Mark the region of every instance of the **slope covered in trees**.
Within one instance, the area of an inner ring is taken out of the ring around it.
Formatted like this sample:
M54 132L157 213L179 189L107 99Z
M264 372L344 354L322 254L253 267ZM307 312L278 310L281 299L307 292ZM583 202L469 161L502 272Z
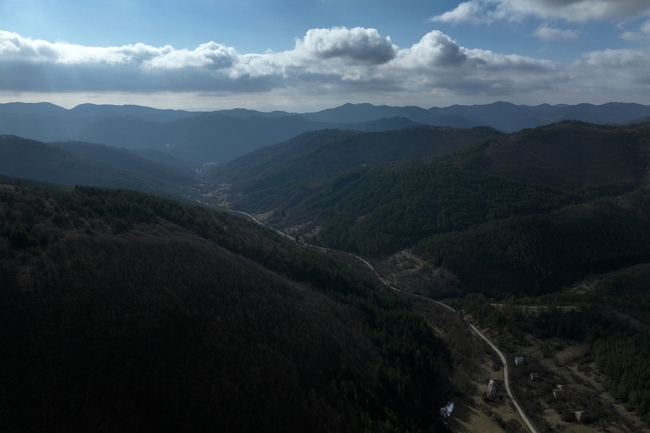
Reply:
M319 212L319 217L326 221L316 240L325 244L371 256L391 253L399 249L409 247L426 237L438 233L462 231L471 226L518 215L545 213L581 199L578 195L551 188L509 181L490 176L460 170L447 162L435 160L430 162L417 161L374 167L343 175L333 180L327 189L306 201L306 206Z
M602 184L621 182L638 182L644 174L648 163L650 148L650 129L647 124L638 126L622 127L603 126L571 121L559 123L534 129L523 130L517 133L496 137L459 154L459 162L464 168L513 180L542 184L567 189L579 188L587 183Z
M411 312L408 304L389 291L382 290L343 264L289 242L269 230L234 217L132 191L85 188L57 192L0 184L0 316L2 355L0 359L0 413L5 431L406 431L445 431L434 408L443 403L450 366L446 349L423 319Z
M413 246L435 264L446 266L477 290L508 292L544 292L572 282L591 272L600 273L644 262L648 259L648 207L645 188L650 147L650 128L646 125L607 127L569 121L508 135L493 133L479 141L479 136L488 130L444 130L447 137L465 137L465 147L442 156L419 158L408 150L417 148L418 141L409 136L415 129L374 135L350 132L350 138L327 144L345 161L356 168L335 171L346 164L332 164L325 147L315 137L325 136L323 132L243 157L222 168L221 177L232 181L232 205L256 213L274 212L275 217L268 219L280 227L299 226L308 241L373 257L389 254ZM402 152L406 160L382 162L380 158L372 161L374 148ZM359 166L355 152L365 157L369 164ZM395 138L404 133L406 146ZM317 177L317 167L322 167L323 176Z
M151 149L141 149L137 152L131 150L98 144L83 142L70 142L61 142L49 143L49 145L63 150L74 155L90 160L105 163L121 169L135 171L146 175L165 180L172 184L181 185L189 185L196 181L192 166L167 154Z
M597 274L650 261L650 192L644 188L627 195L569 207L544 216L518 217L477 226L464 231L433 236L422 241L415 249L456 273L472 285L473 289L486 291L494 294L498 292L517 293L540 293L557 289L589 274Z
M51 145L14 136L0 136L0 175L62 185L86 185L131 188L146 191L179 195L185 190L189 189L196 180L186 168L182 173L175 168L148 160L126 150L86 143L59 143Z
M246 155L217 168L213 174L214 180L238 183L237 188L247 192L264 190L277 186L284 182L321 177L361 166L405 159L425 158L446 153L501 134L491 128L476 128L468 130L425 126L420 126L395 131L364 133L356 131L327 130L308 132L285 142L264 148Z

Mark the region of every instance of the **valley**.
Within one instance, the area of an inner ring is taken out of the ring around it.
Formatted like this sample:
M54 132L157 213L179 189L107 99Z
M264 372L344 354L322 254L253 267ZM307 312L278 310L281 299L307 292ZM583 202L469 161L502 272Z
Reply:
M162 147L116 138L123 146L63 140L47 143L7 134L0 136L0 277L3 338L0 416L8 421L8 431L45 431L52 418L62 430L158 429L183 419L192 431L248 431L276 425L277 431L646 432L650 414L650 124L600 125L572 119L505 133L479 122L467 122L468 129L375 117L398 111L363 106L364 114L353 115L357 106L300 116L245 111L193 114L131 108L129 122L148 125L189 122L179 133L196 144L170 152ZM104 124L107 132L123 121L113 115L120 107L79 107L76 129ZM250 136L239 136L253 147L244 150L223 126L228 117L237 119ZM290 136L272 143L255 142L250 134L275 140L260 121ZM326 128L304 131L289 128L286 122L327 122ZM222 152L227 162L214 163L222 139L243 154ZM485 397L488 379L506 383L494 397ZM455 408L448 418L437 411L451 401ZM341 125L344 112L357 127Z
M594 363L589 361L589 346L560 338L540 339L528 334L504 332L500 327L479 329L473 323L471 315L461 314L448 305L425 296L400 288L420 278L411 276L402 277L389 284L369 262L361 257L307 244L301 242L303 246L317 249L345 260L356 268L370 273L382 284L412 301L416 309L450 348L458 344L453 339L464 338L473 341L479 348L481 338L487 345L483 352L471 353L464 342L462 353L452 353L457 372L463 379L456 378L457 395L453 398L454 410L446 421L457 432L515 431L610 432L646 432L650 431L638 418L609 394L602 383L605 378L598 372ZM509 306L493 304L496 309L516 308L525 315L529 314L538 315L557 310L564 314L573 312L580 313L580 307ZM486 378L504 383L506 397L502 396L493 401L484 397ZM575 424L574 411L586 409L585 402L589 402L587 412L592 417L588 427ZM549 401L558 385L569 392ZM492 339L508 349L504 356ZM402 260L415 259L410 253L402 252ZM471 330L469 335L461 336L460 326ZM515 365L515 357L523 357L525 364ZM524 410L535 415L533 421L529 420ZM249 218L261 224L255 217L245 214ZM558 408L558 400L564 402ZM393 270L384 263L385 269ZM641 331L647 332L643 324ZM521 406L516 399L522 399Z
M406 291L416 295L434 298L456 298L466 293L475 291L480 287L485 287L485 293L503 299L497 292L485 285L492 278L496 278L494 285L499 287L498 291L508 293L512 291L519 296L539 296L534 307L544 314L554 314L559 299L565 299L564 311L573 312L580 315L582 309L596 308L609 318L625 319L626 316L632 319L631 326L639 332L644 332L645 326L642 322L634 326L635 319L623 310L605 312L603 299L584 292L582 298L572 295L577 289L562 289L559 294L552 288L570 283L572 279L545 282L546 286L541 286L539 281L534 283L535 289L527 289L526 278L539 278L531 275L523 279L508 281L508 269L516 269L522 266L509 263L501 265L494 261L503 250L490 253L480 249L491 242L489 239L501 230L500 224L505 224L506 230L524 231L524 234L508 235L499 248L516 246L517 239L522 235L528 244L521 246L534 254L549 254L543 250L536 252L542 238L548 242L552 239L555 245L551 247L558 259L547 256L550 264L559 259L566 261L570 254L566 247L557 244L558 240L564 239L573 243L573 248L581 255L588 251L592 254L602 248L599 243L606 242L607 254L620 260L628 253L635 257L629 263L641 270L645 265L633 265L648 261L648 252L643 252L649 243L646 236L650 231L646 224L648 220L646 207L648 152L647 130L633 128L626 130L602 129L608 137L602 146L605 151L602 155L593 154L589 157L594 159L587 165L593 174L571 169L570 165L563 170L539 171L541 177L535 178L536 169L534 165L528 167L526 172L536 185L548 184L538 190L531 190L530 197L541 196L544 208L534 204L527 198L528 209L534 209L531 213L535 215L547 215L541 219L546 221L542 223L539 216L521 217L513 216L513 199L521 197L521 192L513 191L525 191L524 186L516 183L505 188L512 191L507 205L512 209L505 212L501 211L503 223L499 223L499 213L495 213L495 217L483 219L485 227L475 226L466 230L451 229L445 235L451 245L465 242L476 251L464 250L458 256L459 264L464 261L463 268L454 268L449 250L440 254L440 258L432 257L426 246L428 242L436 241L436 236L419 241L415 239L410 241L411 248L400 250L398 245L392 254L385 254L385 250L359 249L352 243L335 243L320 235L328 224L327 219L318 220L319 202L311 198L309 194L318 196L319 191L340 190L339 179L353 178L353 182L348 184L361 189L364 193L357 195L353 192L340 193L334 202L340 207L329 215L327 210L320 216L337 215L343 208L340 204L348 193L355 198L346 206L346 210L371 196L364 183L357 181L367 173L372 173L371 168L354 169L329 179L325 177L310 183L312 190L288 200L281 186L273 187L270 194L265 191L262 195L255 187L248 186L241 189L234 200L246 209L259 209L255 217L290 234L293 238L323 246L346 249L352 253L361 253L378 267L382 282L387 281L394 287L404 287ZM604 389L602 384L587 381L588 385L579 376L575 376L577 371L574 362L588 362L589 356L586 352L568 362L565 355L549 355L547 347L565 345L585 345L572 340L576 337L561 338L556 342L538 339L519 330L514 331L515 339L526 338L516 343L501 341L508 349L508 357L513 359L517 352L533 354L538 358L551 357L553 363L544 364L558 375L555 380L569 384L581 390L578 394L581 398L604 402L605 406L595 406L589 410L598 414L595 420L589 421L588 426L575 424L575 418L571 418L559 408L548 403L549 390L544 395L538 392L531 395L525 386L521 389L521 382L525 382L526 376L517 377L520 382L517 392L525 398L524 404L536 415L533 423L541 426L542 431L630 431L648 431L639 422L635 415L629 411L632 406L628 405L624 407ZM590 143L594 146L595 140L590 134L600 134L593 126L573 123L551 125L548 131L540 130L525 132L517 146L523 147L534 133L541 142L557 142L562 133L558 133L558 128L566 128L569 135L576 136L576 129L584 131L579 134L584 143ZM483 144L469 151L459 152L448 157L454 163L474 171L482 171L485 163L481 163L470 153L479 150L484 153L487 145ZM626 163L616 163L616 150L617 142L621 143L621 156L629 152L631 165L624 169ZM347 229L356 224L363 224L369 217L367 211L361 210L357 214L356 220L347 220ZM647 283L637 280L638 288L630 289L630 293L639 293L644 299L648 292ZM526 147L534 153L524 158L529 158L529 164L536 162L547 167L549 163L535 156L535 147ZM561 157L567 165L569 160L584 165L580 156L584 151L578 151L575 155ZM522 182L521 173L502 171L501 176ZM545 233L535 234L535 229L526 234L528 224L544 226ZM616 230L617 224L622 224L632 237L627 238L623 231L616 235L608 233ZM485 238L480 237L464 241L463 237L471 235L473 230L485 233ZM375 241L378 234L377 229L367 230L365 236ZM639 314L649 311L646 303L635 306ZM468 431L486 431L467 423L463 427ZM556 180L569 174L574 179L580 179L561 183ZM544 262L543 256L538 258L533 258L531 265L538 266ZM626 295L613 297L612 302L618 303L625 302ZM405 172L414 173L414 166L404 162ZM402 192L401 204L411 201L410 206L413 200ZM544 149L544 158L554 158L552 150ZM594 260L585 257L577 260L586 260L593 272ZM489 260L485 265L471 261L477 252L477 260ZM555 234L547 231L555 225L563 234ZM611 137L622 132L629 135L619 139ZM403 215L400 222L401 226L396 230L402 230L406 222ZM377 201L367 208L376 213ZM545 134L556 135L553 140L544 139ZM394 211L385 213L389 215L400 214L396 206ZM611 268L605 265L604 271L621 266L613 263ZM399 164L387 165L394 170L401 168ZM607 227L597 228L599 218ZM510 164L515 167L521 167L521 160ZM515 207L514 212L531 212L525 208L519 210ZM567 278L566 271L558 271L562 278ZM615 411L603 410L607 405L614 407ZM565 265L569 269L576 270L575 264ZM595 172L599 176L607 175L609 179L594 177ZM576 151L576 144L571 144L570 151ZM633 245L638 245L641 249L637 254ZM495 325L500 329L506 324L502 322ZM510 306L500 308L517 308L516 302ZM637 144L631 145L630 138L635 138ZM601 383L611 380L601 376ZM608 167L612 162L616 164L616 169ZM421 186L413 191L417 193L423 190ZM542 236L531 242L531 236ZM392 182L398 184L404 180L396 179ZM473 280L471 274L484 281ZM427 176L416 176L415 179L421 180ZM543 395L546 402L541 403L539 399ZM461 179L460 184L467 185L467 181ZM499 428L505 428L507 422L503 422ZM598 164L606 164L598 170ZM590 233L602 233L594 237ZM523 426L523 422L520 418L517 422ZM557 295L546 294L549 290ZM378 181L368 175L372 182ZM278 204L278 208L272 208L274 203ZM458 215L458 210L453 210L453 214ZM568 278L579 279L579 275ZM440 195L440 187L435 191ZM603 281L609 281L609 277L605 277ZM638 390L643 393L643 385ZM563 228L559 228L564 224L569 224ZM582 240L574 236L583 236ZM454 191L455 196L461 191ZM292 206L285 206L290 201ZM582 230L585 235L578 235ZM478 187L469 186L475 190ZM611 259L605 259L604 264ZM423 220L429 222L431 218ZM592 361L592 368L596 368ZM475 197L472 202L477 202ZM252 182L264 182L256 180ZM440 240L445 238L438 236Z

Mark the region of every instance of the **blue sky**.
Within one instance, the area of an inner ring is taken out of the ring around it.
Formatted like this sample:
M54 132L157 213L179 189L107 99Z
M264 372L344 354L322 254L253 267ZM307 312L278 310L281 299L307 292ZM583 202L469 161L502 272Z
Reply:
M311 111L350 102L396 105L442 106L493 102L499 100L528 104L625 101L650 104L650 0L471 0L467 1L323 0L302 1L258 0L161 0L155 1L0 0L0 101L49 101L70 107L83 102L151 105L166 108L207 109L242 107L269 110Z

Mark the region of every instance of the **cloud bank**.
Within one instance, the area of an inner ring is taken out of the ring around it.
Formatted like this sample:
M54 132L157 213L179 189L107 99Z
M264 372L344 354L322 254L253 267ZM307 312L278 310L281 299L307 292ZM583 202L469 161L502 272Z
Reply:
M646 0L470 0L460 4L452 10L431 18L435 22L447 22L456 23L460 22L481 23L488 23L499 20L518 21L528 17L534 17L546 20L563 20L569 22L584 22L594 20L607 20L633 18L650 13L650 3Z
M337 27L328 29L311 29L301 38L296 39L293 49L280 52L252 53L240 54L235 48L214 42L204 43L193 49L177 49L171 46L155 47L139 43L117 47L93 47L26 38L15 33L0 31L0 92L55 94L81 92L98 94L112 93L227 95L231 101L246 99L289 101L321 98L328 101L359 100L428 105L443 99L456 102L507 100L525 102L535 94L540 102L567 101L603 102L609 100L647 101L650 94L650 84L646 74L650 67L650 49L607 50L589 53L571 63L561 64L547 60L464 47L439 30L431 31L410 47L400 48L375 29ZM576 33L542 25L536 32L541 39L570 40L577 38ZM535 4L579 5L586 1L544 0ZM638 2L627 0L630 10L639 10Z

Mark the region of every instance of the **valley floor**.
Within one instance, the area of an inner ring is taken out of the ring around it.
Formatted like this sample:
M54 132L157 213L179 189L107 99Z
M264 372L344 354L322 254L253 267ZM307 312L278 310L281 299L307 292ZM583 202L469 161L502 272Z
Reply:
M560 339L541 340L529 335L515 337L499 330L482 329L482 332L498 346L508 359L510 380L514 395L538 432L595 433L649 433L650 429L633 413L629 412L603 388L604 378L587 359L588 347L584 344L568 344ZM329 251L341 258L345 256L356 258L347 261L358 269L367 271L378 280L395 288L405 286L407 290L397 290L412 301L416 310L426 318L428 322L451 349L456 369L454 373L454 409L448 420L449 426L456 432L479 433L529 431L503 388L494 402L484 398L488 380L504 381L504 373L501 362L489 346L470 330L462 316L423 295L432 295L426 288L433 282L442 283L446 291L458 287L459 283L442 270L436 270L406 251L374 263L381 268L380 274L367 260L344 253ZM562 384L570 397L567 403L572 412L579 411L584 400L594 401L599 413L591 414L595 419L587 424L583 424L558 412L558 406L552 402L552 389L558 384ZM527 361L525 367L514 367L514 356L523 356ZM530 381L530 372L538 373L542 378L535 382Z
M503 389L493 402L485 398L485 388L489 380L504 381L502 363L494 351L474 333L460 314L431 301L442 296L456 297L462 290L462 282L447 270L433 266L408 251L403 251L388 257L370 262L362 258L348 253L316 247L321 250L336 256L358 270L362 270L376 281L388 285L413 302L416 309L423 316L451 350L454 361L454 389L449 396L455 408L447 423L456 432L478 433L530 431ZM537 432L598 433L645 433L650 431L638 417L629 412L603 388L604 377L596 371L593 363L589 363L584 345L568 345L562 340L539 340L530 335L513 336L501 330L481 330L505 355L510 368L510 382L515 397ZM598 413L591 413L592 422L581 423L574 419L573 413L582 409L581 403L588 400L592 402ZM558 384L564 385L570 398L558 404L552 396L552 390ZM525 367L514 367L514 356L523 356L528 360ZM267 215L245 215L263 225ZM540 380L535 382L530 380L530 373L540 374ZM567 410L571 412L571 417L567 416Z

